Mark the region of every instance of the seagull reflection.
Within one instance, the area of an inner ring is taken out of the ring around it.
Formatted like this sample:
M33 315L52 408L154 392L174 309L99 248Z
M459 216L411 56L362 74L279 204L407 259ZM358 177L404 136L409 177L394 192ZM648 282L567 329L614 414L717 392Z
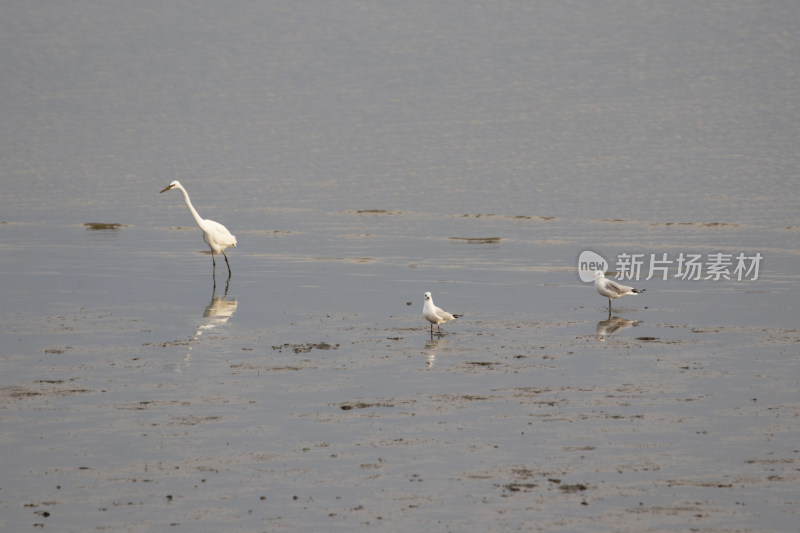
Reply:
M607 319L599 321L596 326L596 334L599 341L602 342L608 337L614 334L618 331L625 328L638 326L640 321L626 319L615 316L610 316Z
M430 340L426 342L425 346L425 350L427 354L427 366L431 368L435 366L436 355L437 349L441 348L440 343L445 343L446 341L442 340L440 336L431 336Z

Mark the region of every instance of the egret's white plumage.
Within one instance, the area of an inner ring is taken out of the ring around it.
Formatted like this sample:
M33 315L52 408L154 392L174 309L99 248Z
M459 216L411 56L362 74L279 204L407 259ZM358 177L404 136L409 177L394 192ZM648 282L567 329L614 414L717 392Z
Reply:
M645 289L636 289L629 286L620 285L614 281L607 279L603 271L597 270L594 275L595 287L599 294L608 298L609 304L609 314L611 311L611 300L619 298L623 296L631 294L635 295L645 291Z
M433 331L433 325L436 324L439 331L441 324L459 317L462 315L452 314L440 308L435 306L430 292L426 292L424 295L425 303L424 301L423 314L424 318L431 323L431 334Z
M160 192L162 193L172 189L180 190L183 194L186 203L192 215L203 234L203 238L211 250L212 262L215 272L215 263L214 254L221 254L225 259L229 274L228 279L231 275L231 269L226 255L224 251L226 247L234 247L238 244L236 239L225 226L215 221L201 218L191 202L188 193L179 181L175 180Z

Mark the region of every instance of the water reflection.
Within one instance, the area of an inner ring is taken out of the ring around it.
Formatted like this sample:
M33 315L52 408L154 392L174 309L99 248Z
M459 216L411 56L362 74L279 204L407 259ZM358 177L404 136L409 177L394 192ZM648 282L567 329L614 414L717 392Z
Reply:
M216 283L212 292L212 297L210 302L205 308L203 315L204 319L203 323L198 326L195 332L195 338L208 331L226 324L236 310L238 304L235 298L227 299L228 284L222 296L215 296L216 290Z
M228 284L222 296L216 296L216 284L214 284L212 290L212 295L210 303L204 308L203 315L203 321L197 326L193 336L188 339L187 346L187 351L182 364L175 364L175 370L180 372L182 366L188 366L192 355L193 344L198 341L203 334L226 324L236 310L238 303L235 298L228 298L227 294Z
M426 363L429 368L433 368L435 365L436 356L437 352L446 341L442 340L440 335L433 335L432 333L430 340L426 342L425 347L425 351L427 354Z
M599 321L596 326L596 335L599 341L602 342L608 337L625 328L638 326L640 322L639 320L634 320L626 319L616 316L609 316L607 319Z

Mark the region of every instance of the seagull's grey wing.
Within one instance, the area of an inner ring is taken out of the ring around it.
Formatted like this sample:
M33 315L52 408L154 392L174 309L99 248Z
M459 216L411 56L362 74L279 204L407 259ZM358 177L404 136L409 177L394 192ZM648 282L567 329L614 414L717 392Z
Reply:
M611 291L621 295L626 294L632 291L632 287L621 285L611 280L606 280L606 288Z
M446 321L453 320L454 316L448 312L436 306L435 311L438 316Z

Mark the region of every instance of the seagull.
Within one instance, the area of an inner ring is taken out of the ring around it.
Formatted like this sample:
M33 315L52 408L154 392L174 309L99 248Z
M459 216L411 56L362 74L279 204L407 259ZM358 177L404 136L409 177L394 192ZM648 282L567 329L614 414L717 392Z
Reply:
M645 291L645 289L637 289L619 284L614 281L606 279L603 271L599 270L594 272L595 288L599 294L608 298L609 302L609 315L611 312L611 300L630 294L634 294L635 295Z
M431 324L431 335L433 332L433 325L436 324L439 331L440 331L440 324L458 318L463 315L452 314L440 308L435 306L430 292L425 292L424 297L425 301L423 309L423 315Z

